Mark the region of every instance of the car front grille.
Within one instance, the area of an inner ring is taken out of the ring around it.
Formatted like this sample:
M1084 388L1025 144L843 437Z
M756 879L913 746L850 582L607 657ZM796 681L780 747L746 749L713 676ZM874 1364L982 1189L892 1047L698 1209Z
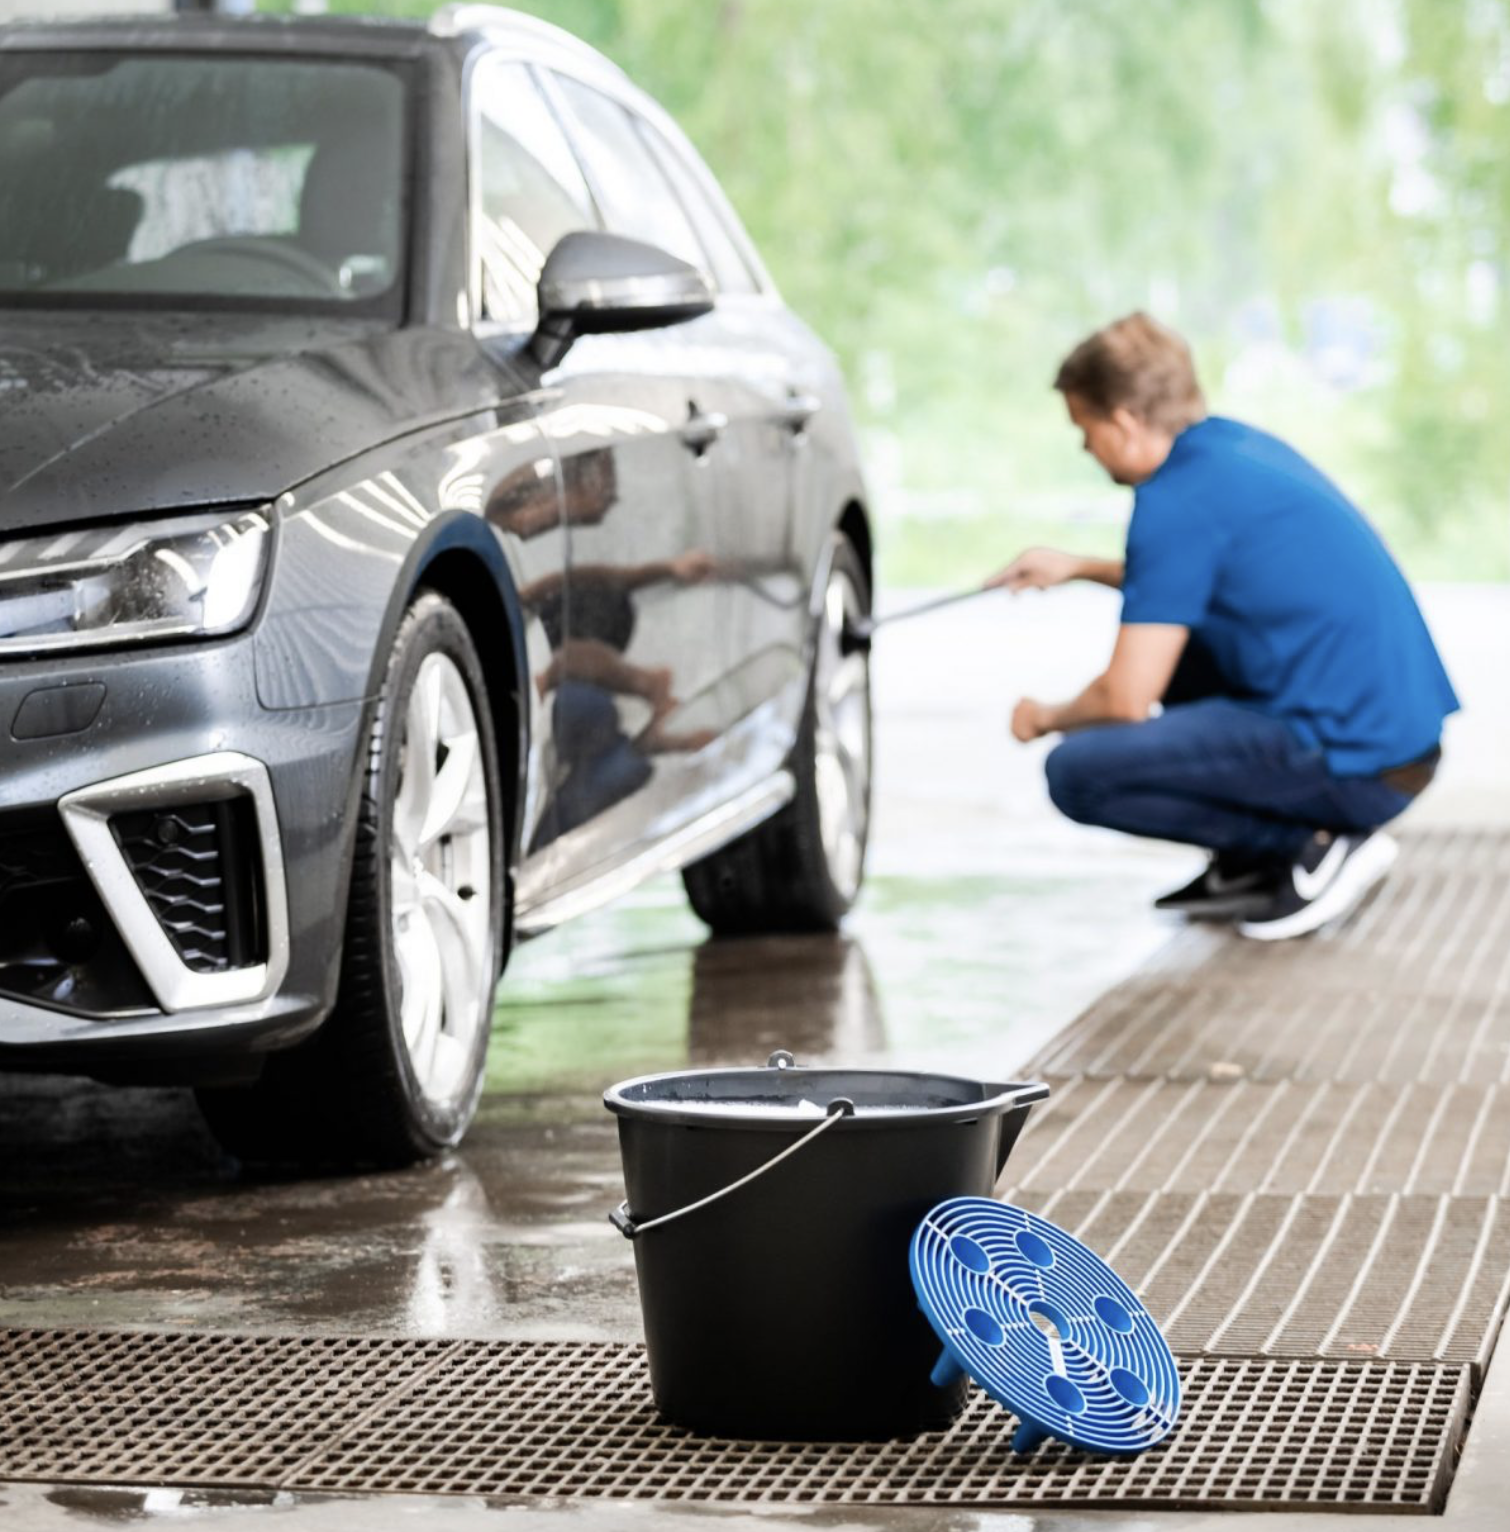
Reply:
M252 850L255 842L255 810L247 797L113 815L110 825L125 860L154 914L184 965L197 973L212 973L248 966L265 956L261 915L261 892Z

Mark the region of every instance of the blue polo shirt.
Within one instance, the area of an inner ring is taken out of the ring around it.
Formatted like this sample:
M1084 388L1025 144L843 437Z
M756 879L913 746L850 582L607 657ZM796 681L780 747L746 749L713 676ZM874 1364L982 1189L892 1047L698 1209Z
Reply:
M1127 542L1122 622L1184 625L1207 646L1238 699L1287 722L1305 742L1322 750L1330 770L1341 776L1371 775L1417 758L1438 742L1444 717L1460 706L1411 591L1377 532L1334 484L1295 451L1272 436L1229 419L1212 416L1182 431L1162 467L1137 489Z

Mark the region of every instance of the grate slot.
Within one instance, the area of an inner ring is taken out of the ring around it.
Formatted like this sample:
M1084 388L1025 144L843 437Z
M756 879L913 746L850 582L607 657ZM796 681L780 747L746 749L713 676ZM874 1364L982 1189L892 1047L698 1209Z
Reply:
M1184 1409L1179 1430L1166 1444L1130 1461L1091 1457L1050 1441L1023 1458L1010 1451L1011 1418L978 1394L952 1429L881 1444L753 1443L701 1438L659 1423L650 1401L643 1349L619 1344L10 1331L0 1334L0 1477L327 1491L757 1503L1027 1507L1069 1502L1151 1509L1241 1507L1434 1511L1442 1506L1469 1397L1469 1369L1441 1364L1202 1357L1181 1362Z

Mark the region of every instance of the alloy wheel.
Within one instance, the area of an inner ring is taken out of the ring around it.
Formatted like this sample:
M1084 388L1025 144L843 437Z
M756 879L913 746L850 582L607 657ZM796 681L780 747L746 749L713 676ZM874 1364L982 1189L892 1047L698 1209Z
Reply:
M861 649L846 652L844 634L865 616L858 586L846 571L836 568L829 577L819 635L814 687L815 727L815 772L819 825L828 871L836 891L847 903L857 896L862 875L870 806L871 730L868 655Z
M490 1019L493 982L491 855L492 825L476 714L462 672L446 654L432 652L421 663L404 712L399 781L394 803L390 852L392 937L399 972L401 1032L418 1087L433 1104L450 1104L470 1088L477 1033Z

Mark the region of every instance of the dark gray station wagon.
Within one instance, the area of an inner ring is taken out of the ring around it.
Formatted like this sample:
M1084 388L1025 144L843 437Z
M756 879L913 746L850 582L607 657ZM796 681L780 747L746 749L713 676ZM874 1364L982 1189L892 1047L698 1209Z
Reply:
M221 1141L245 1158L398 1163L457 1141L480 1091L495 984L512 943L678 868L695 909L718 932L833 926L856 897L863 871L871 777L868 661L845 634L869 604L871 539L841 379L829 353L782 304L737 218L681 132L617 68L563 33L506 11L466 6L429 25L200 19L0 29L0 1065L192 1084Z

